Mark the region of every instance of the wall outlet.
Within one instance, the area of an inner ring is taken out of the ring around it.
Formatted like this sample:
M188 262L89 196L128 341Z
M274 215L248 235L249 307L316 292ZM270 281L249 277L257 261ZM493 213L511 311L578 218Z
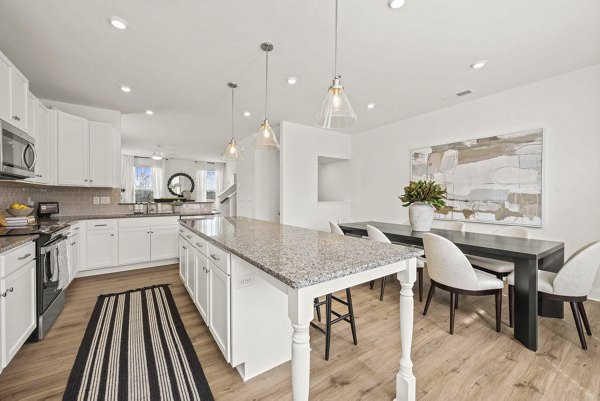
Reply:
M239 278L237 288L242 288L249 287L254 285L254 273L250 273L242 276Z
M100 202L100 201L99 197L95 196L94 198L93 196L93 203L94 205L98 205Z
M110 204L110 197L101 197L101 204Z

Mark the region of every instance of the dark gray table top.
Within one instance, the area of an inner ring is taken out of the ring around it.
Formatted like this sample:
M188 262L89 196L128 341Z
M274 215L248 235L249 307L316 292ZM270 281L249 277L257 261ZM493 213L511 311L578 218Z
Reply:
M564 243L560 242L532 239L527 239L480 233L438 229L433 228L430 232L446 238L458 246L463 252L484 255L497 256L508 258L540 259L564 248ZM391 241L416 245L422 245L422 237L424 233L413 231L409 225L396 224L373 221L339 224L343 230L351 234L366 235L366 224L371 225L381 230Z

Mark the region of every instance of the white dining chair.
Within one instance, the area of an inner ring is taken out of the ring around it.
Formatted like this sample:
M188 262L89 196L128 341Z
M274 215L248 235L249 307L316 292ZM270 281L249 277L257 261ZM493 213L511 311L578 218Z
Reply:
M368 239L374 241L391 244L391 242L380 230L373 226L369 225L366 226L368 235ZM384 300L383 299L385 288L386 278L385 276L381 278L380 301ZM374 285L374 281L370 281L370 288L372 289Z
M587 351L587 344L582 326L582 320L588 335L592 335L591 329L583 303L586 301L591 290L592 285L600 267L600 241L595 241L581 248L569 258L558 273L538 270L538 293L541 298L557 301L569 302L574 318L582 348ZM509 287L509 318L510 326L513 327L514 312L515 276L514 272L507 276Z
M500 279L514 271L514 264L513 262L471 255L467 255L467 257L473 266L476 268L495 275ZM530 239L530 232L526 227L512 226L507 226L499 229L494 232L494 235L526 239Z
M423 238L425 251L427 258L427 264L431 285L423 314L427 314L435 289L439 288L450 292L450 334L454 334L455 311L458 294L477 296L494 295L496 310L496 331L501 332L501 311L503 282L492 275L474 269L460 249L449 240L431 233L424 233Z
M331 329L332 325L341 321L344 321L350 324L354 345L357 345L357 335L350 288L346 288L346 300L339 298L332 294L326 294L324 301L321 301L319 297L314 298L314 307L317 313L317 318L320 323L321 319L321 306L325 305L326 321L324 329L311 321L311 326L324 334L325 334L325 360L329 360L331 336ZM348 311L345 315L332 310L332 301L334 300L346 306ZM340 235L344 235L344 233L339 226L339 225L329 220L330 229L332 234ZM332 315L336 315L336 318L332 320Z
M450 230L464 232L466 229L466 225L464 222L458 221L440 221L438 229Z

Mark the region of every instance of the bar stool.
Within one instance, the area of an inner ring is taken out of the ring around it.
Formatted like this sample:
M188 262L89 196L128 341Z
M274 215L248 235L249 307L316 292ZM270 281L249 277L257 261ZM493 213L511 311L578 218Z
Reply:
M318 322L321 322L321 306L325 305L325 320L326 318L325 330L313 322L311 322L311 326L326 335L325 360L329 360L331 333L331 328L333 324L344 321L350 324L354 345L357 345L357 336L350 288L346 288L346 300L339 298L332 294L327 294L324 301L321 301L318 296L314 300L314 306L316 310ZM334 300L346 306L348 310L347 314L342 314L332 309L332 301ZM341 229L337 224L330 221L329 223L332 234L345 235ZM336 315L336 318L332 320L332 315Z

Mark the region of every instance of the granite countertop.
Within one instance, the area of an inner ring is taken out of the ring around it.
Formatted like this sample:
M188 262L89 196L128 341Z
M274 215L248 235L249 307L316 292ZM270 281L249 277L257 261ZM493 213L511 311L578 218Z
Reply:
M39 237L36 234L31 236L24 236L4 237L0 237L0 253L3 253L27 243L35 240Z
M65 223L70 223L83 220L108 219L138 218L155 217L167 217L172 216L176 217L191 216L212 216L220 213L194 212L196 213L164 213L142 214L132 214L134 213L126 214L102 215L90 215L68 216L55 216L52 218Z
M245 260L270 275L293 288L301 288L416 257L423 254L422 250L410 247L381 243L360 238L339 235L291 226L240 217L214 217L210 219L182 219L180 223L215 244Z

